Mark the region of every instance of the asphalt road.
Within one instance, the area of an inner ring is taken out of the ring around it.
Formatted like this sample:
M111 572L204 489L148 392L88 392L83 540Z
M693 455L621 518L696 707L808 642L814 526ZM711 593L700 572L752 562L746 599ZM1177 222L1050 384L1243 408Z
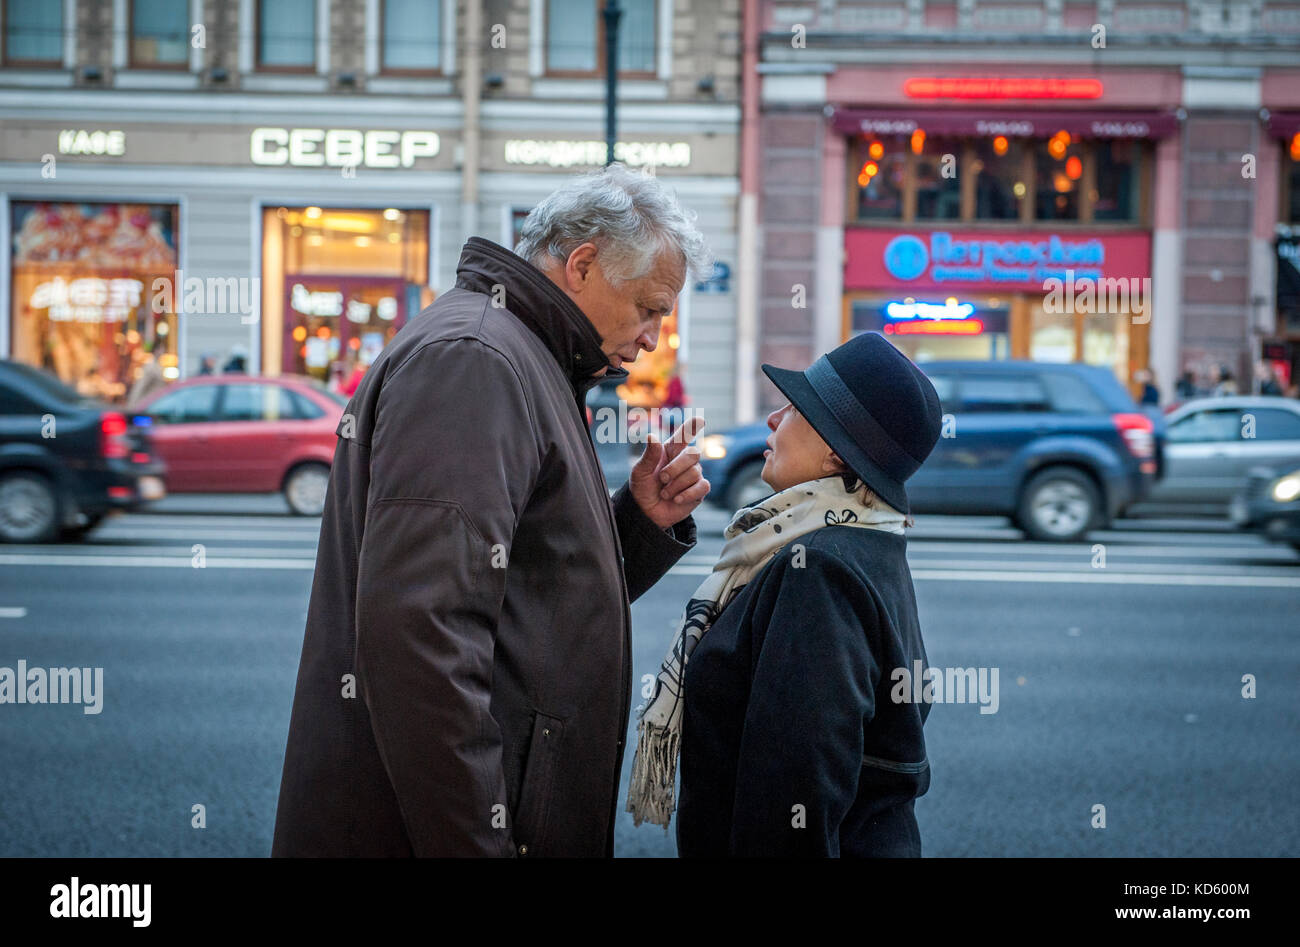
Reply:
M983 715L976 704L935 704L926 729L933 785L917 806L925 853L934 856L1280 856L1300 853L1300 820L1294 788L1300 777L1300 556L1212 521L1122 521L1081 545L1028 544L998 519L922 517L908 544L931 666L998 668L999 711ZM113 518L79 545L0 548L0 665L104 667L103 713L86 715L75 705L0 705L0 855L261 856L269 852L279 777L320 521L287 516L279 498L172 497L154 512ZM680 607L713 564L726 515L705 511L699 546L633 608L635 677L656 671ZM623 856L673 856L674 836L620 814L616 852ZM1241 696L1245 674L1256 676L1257 698ZM1095 805L1105 805L1106 828L1090 827ZM207 827L193 828L193 806L202 805ZM195 544L203 545L204 568L194 568Z

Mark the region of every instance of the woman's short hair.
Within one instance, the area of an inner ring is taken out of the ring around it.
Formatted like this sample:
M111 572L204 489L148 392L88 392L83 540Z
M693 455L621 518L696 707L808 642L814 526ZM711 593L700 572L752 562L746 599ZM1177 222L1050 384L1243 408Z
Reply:
M573 178L541 201L526 217L514 253L543 270L550 261L565 262L576 247L588 242L596 244L604 276L615 285L647 275L664 252L675 250L690 274L702 280L712 272L712 258L695 223L696 215L683 209L670 189L659 178L616 162L605 167Z

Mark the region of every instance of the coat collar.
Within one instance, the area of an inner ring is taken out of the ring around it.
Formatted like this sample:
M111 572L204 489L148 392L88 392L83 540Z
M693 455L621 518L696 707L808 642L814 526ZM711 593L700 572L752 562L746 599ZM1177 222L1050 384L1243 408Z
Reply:
M609 362L601 348L601 338L589 319L555 283L537 268L511 251L489 240L475 236L469 238L464 247L457 268L456 288L492 296L494 284L505 286L505 310L521 321L542 340L567 376L576 393L580 395L601 379L593 375ZM611 366L603 378L626 378L628 370Z

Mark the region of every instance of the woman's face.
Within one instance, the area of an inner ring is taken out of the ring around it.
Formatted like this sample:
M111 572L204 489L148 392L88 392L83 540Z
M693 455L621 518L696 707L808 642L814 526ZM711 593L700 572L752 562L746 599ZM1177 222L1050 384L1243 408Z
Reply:
M767 440L769 448L764 454L765 463L760 477L775 491L783 490L800 483L828 476L844 469L838 457L792 404L787 404L767 417L767 424L773 433Z

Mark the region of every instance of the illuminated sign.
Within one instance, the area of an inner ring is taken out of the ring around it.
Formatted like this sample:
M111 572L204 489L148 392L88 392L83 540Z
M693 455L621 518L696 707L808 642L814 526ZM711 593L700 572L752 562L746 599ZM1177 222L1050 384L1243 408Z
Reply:
M103 130L66 129L60 131L58 137L58 149L61 154L78 155L105 155L120 156L125 153L125 132L120 130L103 131Z
M291 305L293 309L306 315L321 317L332 317L340 315L343 311L343 294L339 292L309 291L303 284L295 284L291 291Z
M887 303L886 312L890 319L900 320L919 319L942 320L953 320L964 319L974 314L975 308L972 303L960 303L951 298L943 303L918 302L909 300Z
M910 98L1003 99L1096 99L1102 97L1103 87L1100 79L984 77L914 77L904 81L904 94Z
M265 127L252 130L250 138L250 158L254 164L270 166L329 167L411 168L417 159L437 156L440 149L440 136L434 131L409 131L300 128L292 129Z
M979 319L961 319L941 322L928 322L920 321L897 323L887 323L883 328L884 334L910 335L914 334L937 335L977 335L983 332L985 324Z
M898 280L910 281L926 275L936 283L950 282L1039 283L1068 268L1077 268L1079 278L1099 278L1105 259L1105 244L1099 239L1070 240L1055 233L1033 239L1000 239L962 237L945 231L930 232L928 244L916 235L906 234L894 238L884 247L883 260L886 271Z
M48 317L51 321L64 322L72 321L102 323L121 322L140 305L144 286L141 281L127 278L105 279L94 277L78 278L69 282L57 276L53 281L41 283L36 286L30 299L31 308L48 310Z
M514 139L505 141L504 158L508 164L545 165L553 167L570 167L580 165L603 166L606 156L606 143L601 141L523 140ZM615 159L630 166L687 167L691 160L691 146L685 142L619 142L615 143L614 153Z

